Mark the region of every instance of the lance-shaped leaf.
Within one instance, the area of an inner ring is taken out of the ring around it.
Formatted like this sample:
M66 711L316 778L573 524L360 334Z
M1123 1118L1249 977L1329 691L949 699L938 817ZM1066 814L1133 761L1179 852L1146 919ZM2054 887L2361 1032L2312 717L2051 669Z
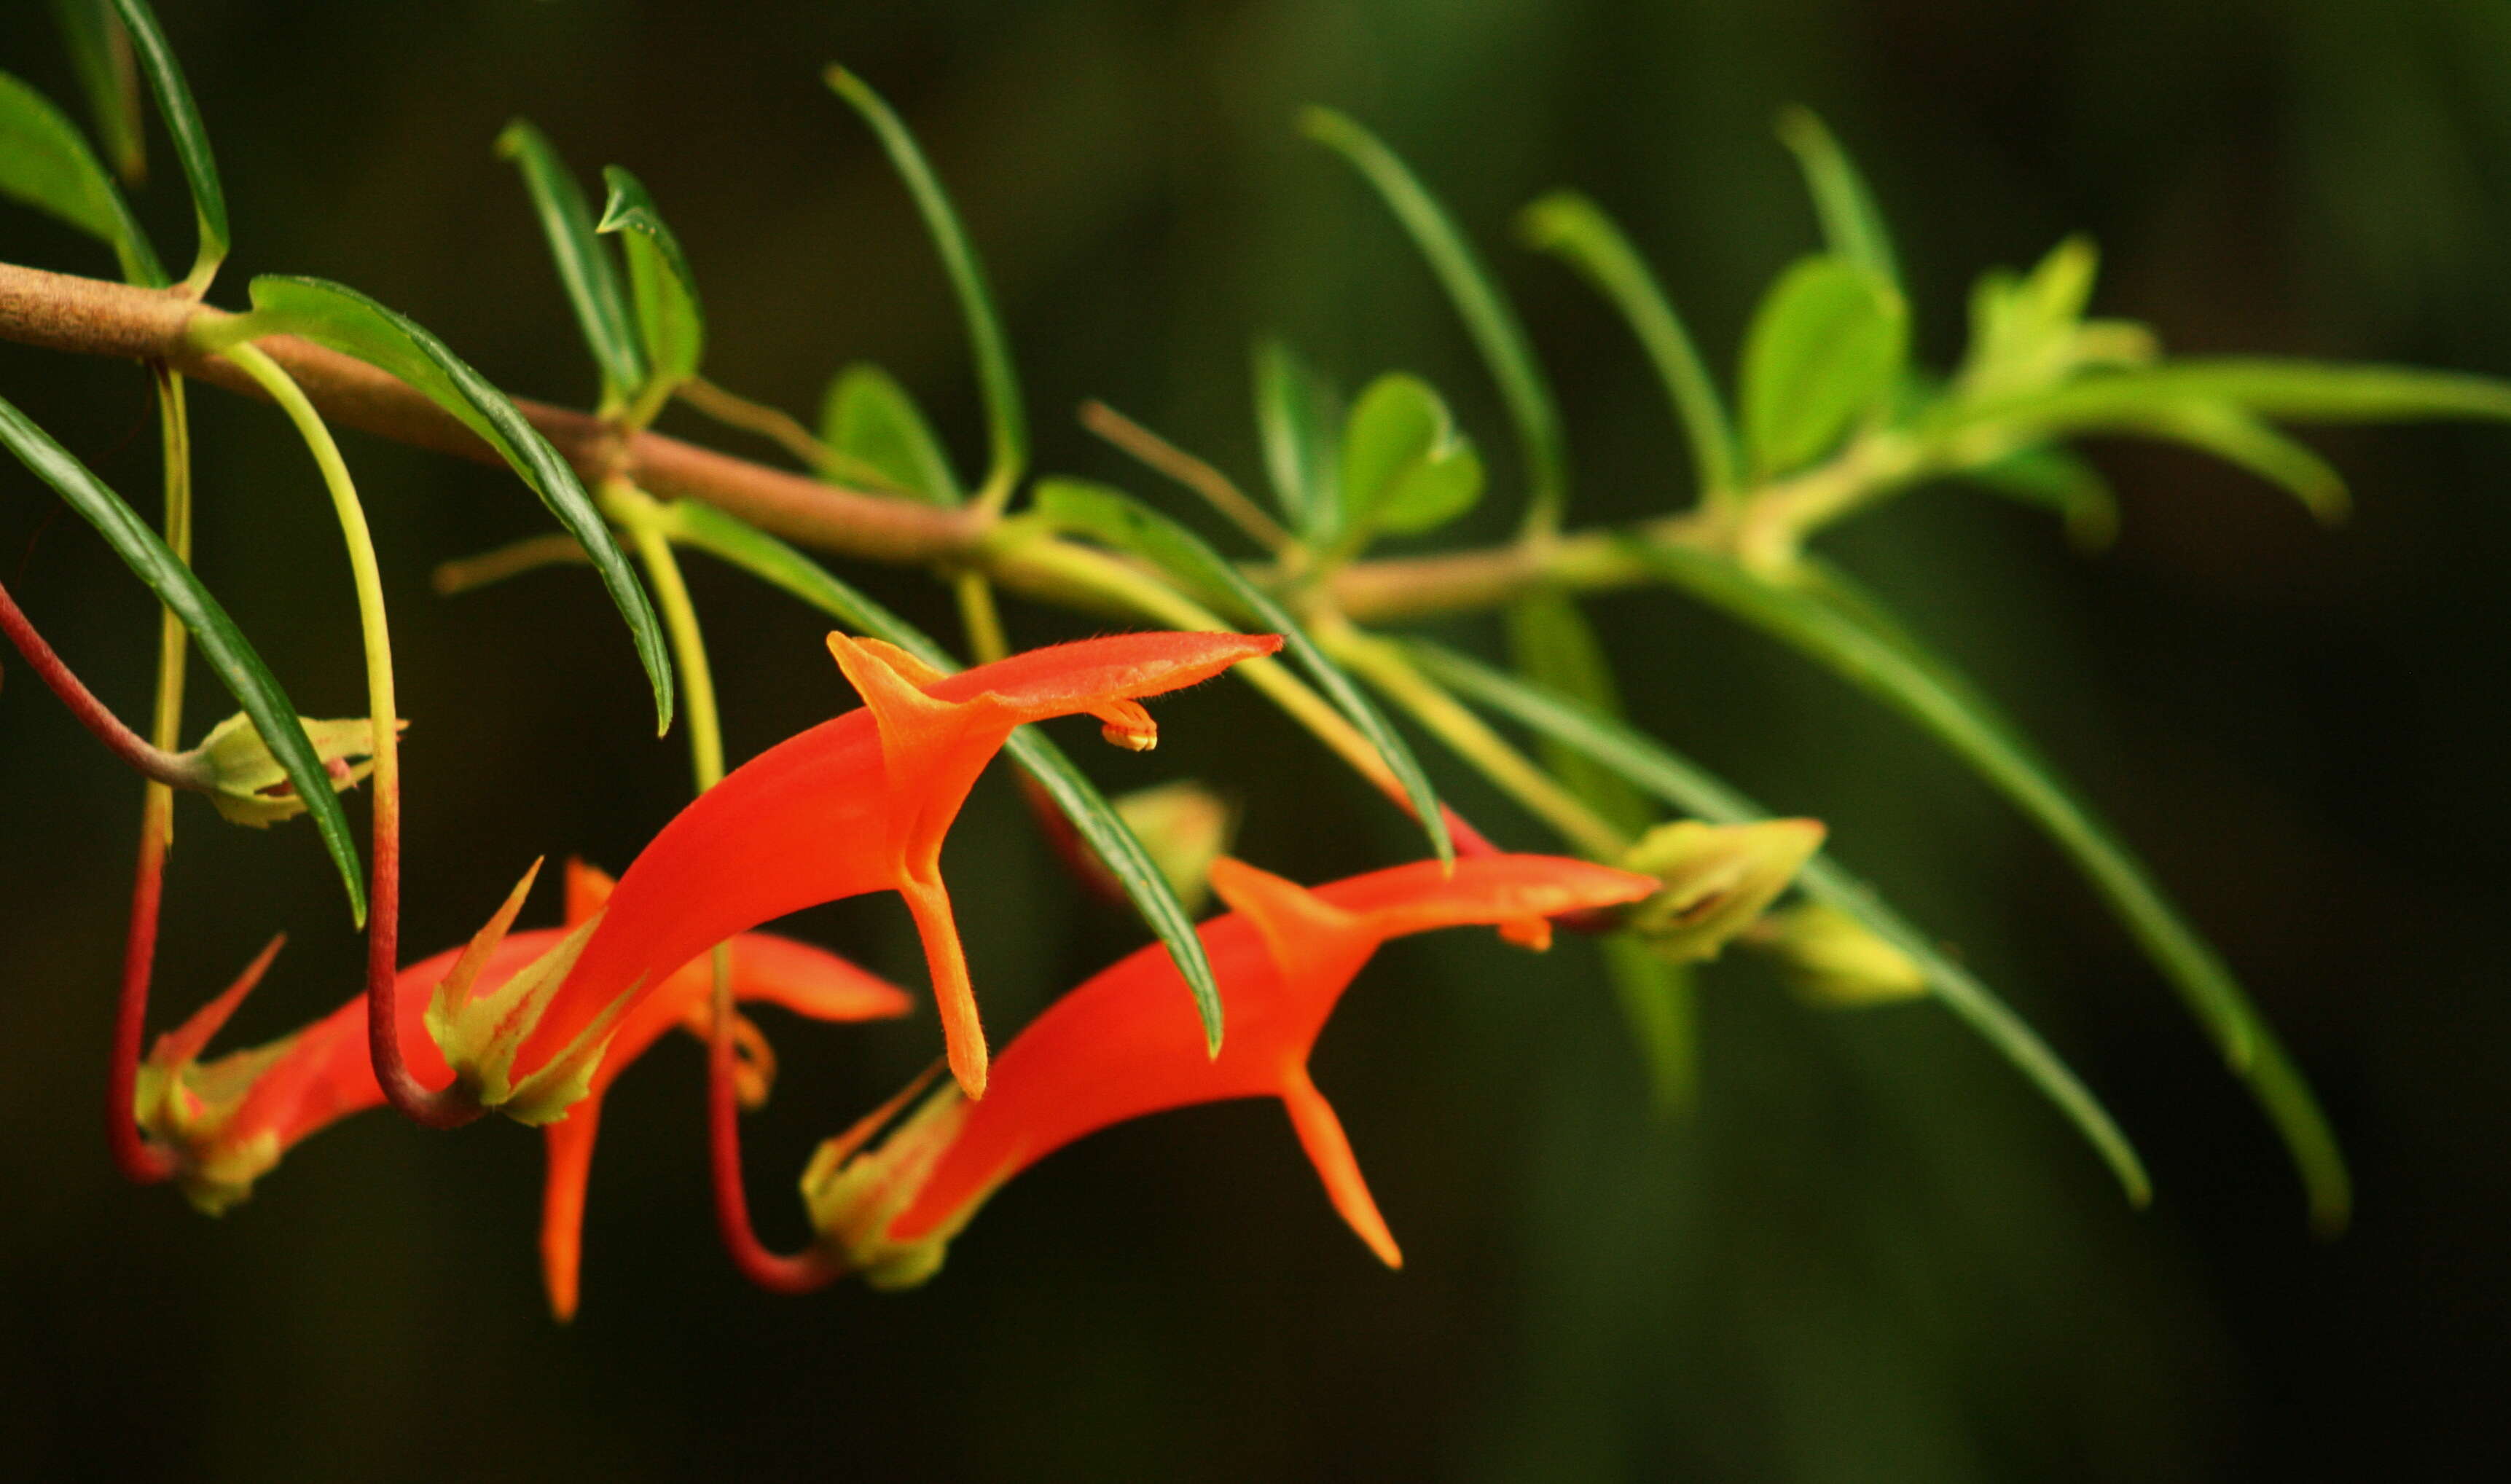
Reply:
M1422 185L1403 160L1358 123L1332 108L1310 107L1301 114L1302 132L1342 155L1376 190L1427 260L1460 315L1498 386L1518 438L1529 493L1528 529L1557 529L1566 500L1568 479L1565 440L1556 404L1524 329L1494 279L1444 208Z
M1738 474L1735 436L1718 387L1680 320L1642 257L1611 218L1591 201L1575 192L1558 191L1530 204L1520 215L1520 231L1529 246L1559 257L1589 279L1618 310L1639 338L1662 381L1690 444L1701 490L1713 498L1734 487Z
M1780 139L1796 155L1831 251L1868 269L1897 293L1901 289L1897 262L1887 227L1870 190L1851 159L1816 114L1799 105L1782 111L1777 127Z
M168 280L157 256L117 185L72 123L48 99L17 77L0 72L0 192L47 212L112 247L127 281L149 287L163 287Z
M2184 443L2248 471L2292 493L2316 519L2331 523L2342 520L2351 503L2342 476L2315 452L2235 407L2221 402L2191 401L2163 407L2120 421L2115 431L2136 433Z
M639 403L657 406L672 389L697 375L704 354L705 323L692 273L680 246L643 187L631 172L615 166L604 168L603 178L609 192L597 233L623 235L634 307L649 379L638 395Z
M999 511L1025 470L1027 447L1023 399L1004 328L992 302L981 263L940 181L906 125L875 91L844 67L831 66L824 75L828 85L856 109L875 133L914 201L949 277L968 329L985 411L991 452L987 474L978 498L985 507Z
M2229 405L2257 418L2297 423L2365 423L2453 419L2511 420L2511 381L2469 374L2372 363L2337 363L2265 358L2184 358L2149 365L2086 374L2045 391L1946 405L1938 419L1945 431L1965 431L1987 424L2031 430L2033 438L2114 429L2162 409L2202 402Z
M138 81L129 34L113 11L111 0L53 0L53 9L75 73L88 98L97 136L114 171L125 180L136 186L145 176L145 137L138 98Z
M1986 698L1946 663L1919 648L1906 631L1865 620L1856 610L1882 611L1871 599L1852 592L1851 604L1763 582L1721 557L1651 545L1632 550L1671 582L1816 660L1927 730L2037 824L2076 864L2215 1039L2231 1069L2247 1083L2282 1137L2301 1176L2315 1225L2326 1232L2342 1228L2350 1210L2350 1180L2335 1137L2301 1075L2219 956L2182 917L2142 863Z
M1217 1048L1222 1038L1222 1009L1213 970L1185 908L1144 847L1100 791L1051 740L1032 726L1013 732L1005 749L1027 774L1041 784L1105 865L1175 962L1195 1002L1209 1043ZM940 670L956 671L957 662L930 637L786 544L717 510L684 501L664 507L663 517L672 538L734 564L856 629L892 643Z
M410 385L477 434L498 453L585 549L631 631L655 698L659 732L668 729L673 709L673 674L661 628L644 592L570 466L499 390L420 325L346 285L310 278L265 275L251 284L253 312L224 322L196 336L206 350L277 333L294 334L368 362Z
M141 72L146 76L181 166L194 207L198 239L195 263L184 281L183 288L196 297L206 290L227 252L230 239L224 195L208 135L182 73L150 7L142 0L113 0L128 32Z
M1062 528L1084 532L1116 548L1136 552L1197 588L1220 594L1285 639L1284 647L1343 714L1375 747L1400 782L1439 859L1453 860L1453 846L1438 797L1409 745L1344 672L1317 647L1291 614L1191 531L1111 486L1053 477L1038 482L1033 507L1041 518Z
M947 457L909 393L883 368L869 363L857 363L843 368L830 385L823 400L818 437L826 446L873 477L866 482L943 505L958 505L964 497Z
M600 376L604 407L623 406L644 385L648 369L613 262L597 234L594 219L578 182L545 135L527 120L517 119L497 137L497 152L520 168L560 279Z
M2118 525L2117 498L2105 478L2090 464L2061 446L2027 446L2001 459L1964 471L1963 477L2005 496L2057 513L2063 519L2068 537L2079 550L2100 551L2114 541Z
M1604 964L1646 1069L1655 1103L1662 1112L1685 1112L1695 1099L1698 1079L1693 990L1689 971L1649 949L1635 933L1617 932L1603 943ZM1515 600L1503 612L1509 654L1519 673L1536 686L1572 698L1607 718L1621 716L1618 689L1601 641L1572 597L1559 590L1536 590ZM1557 738L1538 734L1545 766L1584 802L1625 836L1637 836L1649 826L1652 812L1646 799L1620 773Z
M1257 341L1252 355L1255 410L1267 475L1279 504L1294 528L1309 540L1330 539L1342 523L1338 476L1340 454L1338 434L1344 415L1340 398L1333 385L1280 339L1267 338Z
M367 898L356 848L331 780L286 692L215 599L156 533L117 494L12 404L0 399L0 440L89 522L188 629L213 672L252 721L310 813L347 890L355 919L364 925Z
M2099 1152L2135 1204L2149 1199L2150 1182L2132 1146L2101 1104L2038 1035L1974 975L1936 947L1934 940L1886 904L1872 888L1822 854L1805 864L1797 880L1806 894L1850 916L1917 963L1932 993L2001 1054L2054 1104ZM1772 818L1761 806L1658 742L1589 706L1427 642L1413 640L1409 646L1421 666L1451 688L1543 735L1577 748L1677 808L1717 823L1739 824Z
M1427 383L1406 373L1387 373L1365 389L1346 420L1342 436L1339 476L1347 546L1363 545L1373 533L1413 534L1429 531L1468 512L1479 499L1483 486L1483 467L1470 439L1458 432L1445 402Z
M1900 296L1867 268L1835 254L1802 258L1782 275L1763 299L1747 333L1740 375L1744 439L1754 477L1764 479L1790 473L1828 451L1855 421L1886 403L1900 379L1907 351L1908 316Z

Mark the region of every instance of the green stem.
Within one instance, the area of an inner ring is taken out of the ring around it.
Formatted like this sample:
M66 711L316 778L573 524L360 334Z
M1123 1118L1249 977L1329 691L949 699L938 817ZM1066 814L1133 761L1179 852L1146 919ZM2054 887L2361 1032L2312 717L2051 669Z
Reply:
M599 491L603 513L626 529L647 570L657 608L674 648L675 662L683 679L695 791L703 794L722 779L725 770L717 703L699 621L662 520L664 507L624 478L604 479Z
M399 785L397 705L387 613L371 534L353 481L328 429L295 381L256 345L247 342L224 348L222 355L250 376L290 418L315 460L331 499L350 561L357 597L367 688L372 760L372 863L367 984L369 1052L377 1082L396 1110L428 1127L451 1127L476 1120L483 1110L457 1086L429 1089L410 1072L401 1047L398 1012L398 915L401 867L401 797Z
M153 778L144 788L142 827L106 1093L107 1141L120 1171L138 1184L170 1179L176 1167L173 1155L143 1138L135 1120L138 1067L144 1037L162 898L163 868L173 836L173 788ZM159 361L149 363L158 390L165 494L164 526L168 546L177 560L189 564L192 543L192 497L187 409L181 377ZM178 614L161 603L160 653L150 742L159 752L172 754L179 745L188 633Z
M1005 658L1010 652L1006 635L988 580L982 572L970 569L955 573L951 582L975 664L985 664Z

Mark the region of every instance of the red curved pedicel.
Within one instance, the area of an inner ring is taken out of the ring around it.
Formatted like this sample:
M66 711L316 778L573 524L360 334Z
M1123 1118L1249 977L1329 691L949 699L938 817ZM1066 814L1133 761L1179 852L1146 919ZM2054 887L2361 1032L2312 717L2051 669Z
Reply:
M1335 1115L1307 1077L1308 1053L1345 988L1386 938L1444 927L1482 924L1517 929L1551 916L1641 900L1658 888L1655 879L1567 858L1491 854L1458 859L1451 874L1427 860L1307 889L1231 859L1215 864L1213 886L1235 910L1198 929L1219 980L1229 1030L1217 1058L1208 1055L1201 1026L1168 955L1154 944L1114 965L1056 1003L1003 1051L985 1100L971 1103L946 1086L868 1154L862 1147L908 1094L821 1149L803 1182L816 1226L849 1263L882 1287L917 1282L940 1265L944 1246L1000 1183L1068 1142L1127 1119L1224 1098L1279 1097L1338 1212L1385 1262L1400 1266L1400 1255L1360 1174Z

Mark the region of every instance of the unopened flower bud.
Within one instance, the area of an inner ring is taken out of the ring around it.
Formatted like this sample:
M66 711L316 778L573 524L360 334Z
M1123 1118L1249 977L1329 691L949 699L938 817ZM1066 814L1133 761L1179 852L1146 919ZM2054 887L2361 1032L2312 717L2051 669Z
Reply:
M1757 928L1750 940L1776 955L1795 988L1808 1001L1829 1007L1853 1008L1916 998L1928 993L1925 972L1910 956L1844 912L1823 903L1806 903L1769 916Z
M1152 859L1189 913L1200 911L1210 895L1210 872L1214 861L1228 850L1236 827L1236 811L1212 788L1196 780L1182 780L1124 794L1111 802L1117 814L1140 840Z
M1622 863L1629 869L1658 877L1664 889L1632 910L1628 924L1655 953L1673 963L1710 960L1763 913L1823 843L1826 828L1816 819L1765 820L1748 825L1713 825L1694 820L1676 821L1653 828L1629 850Z
M247 714L239 712L216 725L187 757L205 780L209 799L229 821L263 828L305 812L305 806L284 769ZM366 718L325 720L299 719L335 790L346 791L371 771L372 727Z

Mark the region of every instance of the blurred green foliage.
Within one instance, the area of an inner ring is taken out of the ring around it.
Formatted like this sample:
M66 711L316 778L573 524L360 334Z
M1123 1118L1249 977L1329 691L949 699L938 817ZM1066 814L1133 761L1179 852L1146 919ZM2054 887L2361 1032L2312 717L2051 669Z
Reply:
M1703 977L1689 1122L1662 1119L1589 944L1537 961L1482 937L1408 944L1373 967L1319 1049L1331 1089L1411 1266L1371 1264L1319 1200L1277 1114L1250 1105L1184 1114L1092 1140L998 1199L933 1286L901 1298L840 1292L796 1304L743 1289L716 1253L699 1193L698 1057L658 1054L610 1111L591 1207L585 1312L570 1331L541 1315L530 1242L539 1151L506 1127L439 1138L370 1117L309 1146L251 1204L218 1222L119 1184L95 1127L135 787L14 669L0 688L0 1432L35 1475L193 1478L774 1475L807 1468L901 1477L2241 1478L2300 1473L2483 1474L2504 1461L2487 1411L2506 1371L2498 1068L2511 1046L2496 948L2511 809L2495 781L2511 465L2501 433L2409 430L2312 438L2355 488L2353 523L2333 535L2249 476L2168 450L2103 445L2093 462L2120 505L2119 539L2090 562L2033 516L1950 488L1843 528L1832 547L2008 702L2157 862L2327 1093L2364 1187L2357 1231L2332 1247L2294 1221L2290 1175L2215 1059L2055 854L1894 718L1744 632L1659 594L1594 609L1631 715L1778 808L1816 815L1914 916L2048 1027L2155 1167L2157 1208L2126 1212L2096 1162L2001 1065L1940 1014L1815 1013L1750 970ZM1671 508L1691 481L1644 354L1558 264L1503 247L1511 211L1569 184L1606 207L1655 266L1705 347L1736 347L1773 268L1819 246L1816 217L1770 122L1801 101L1852 146L1890 217L1916 347L1940 364L1961 344L1972 278L1993 262L2027 267L2081 230L2103 246L2096 312L2154 324L2178 352L2251 351L2511 371L2498 244L2511 234L2511 19L2443 0L2002 5L1241 0L745 6L447 0L424 8L228 1L163 8L217 144L238 233L231 285L272 268L352 281L429 325L504 389L589 404L597 395L538 229L490 144L528 112L567 156L622 161L664 202L707 299L708 376L790 409L812 406L838 366L887 366L970 468L986 422L949 285L877 144L827 95L820 66L838 58L881 89L923 140L984 255L1033 406L1035 462L1132 477L1062 410L1093 395L1144 418L1242 476L1265 466L1250 404L1247 340L1271 329L1348 387L1401 367L1438 387L1460 428L1522 489L1498 394L1399 229L1337 163L1301 141L1295 108L1313 100L1362 119L1433 183L1518 298L1565 413L1580 518L1628 518ZM434 562L539 529L504 475L358 438L352 445L398 613L410 800L407 942L456 941L545 850L622 865L686 791L599 591L578 574L534 577L447 603L427 594ZM233 399L196 397L201 568L310 713L359 709L352 609L319 488L283 425ZM246 1040L306 1019L356 982L358 949L312 833L179 835L160 1018L187 1009L273 931L294 948L238 1021ZM1200 774L1244 789L1240 852L1299 880L1415 854L1420 836L1256 702L1209 686L1162 708L1164 748L1145 764L1093 762L1111 787ZM1005 1029L1139 937L1061 874L994 778L973 802L946 862L988 1008ZM146 691L152 622L100 544L52 516L48 496L0 497L0 570L126 714ZM930 1027L772 1027L790 1093L753 1122L753 1196L772 1240L800 1233L776 1200L812 1141L891 1090L929 1052ZM819 619L778 595L694 559L736 760L851 702L814 663ZM152 440L142 379L129 368L0 346L0 382L110 481L144 489ZM893 902L838 908L801 925L884 972L914 982L912 938ZM0 60L58 100L80 95L45 7L0 15ZM13 209L0 257L97 273L113 265L94 244ZM137 209L161 243L181 242L188 212L161 133ZM903 574L844 572L931 630L950 624L946 594ZM1008 614L1021 643L1084 631L1055 613ZM1439 780L1472 818L1507 812L1461 776ZM1455 529L1493 539L1515 522L1492 499Z

